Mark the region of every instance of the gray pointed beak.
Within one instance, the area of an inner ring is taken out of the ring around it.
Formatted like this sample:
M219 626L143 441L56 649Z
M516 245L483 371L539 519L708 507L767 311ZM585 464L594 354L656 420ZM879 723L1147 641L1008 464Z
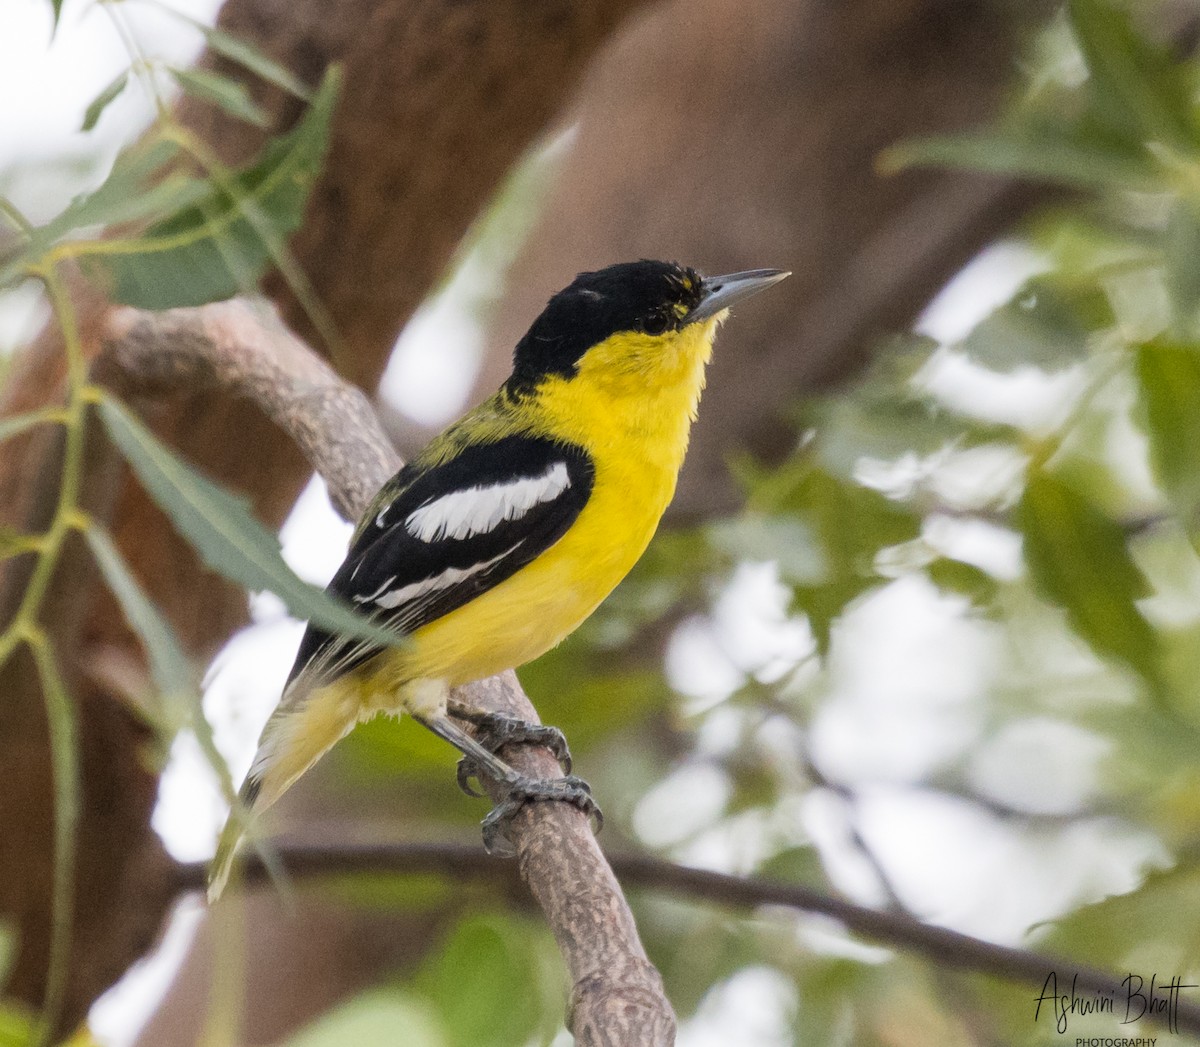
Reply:
M770 269L760 269L704 278L701 285L702 296L701 301L686 317L684 323L688 324L710 318L733 305L776 284L791 275L790 271Z

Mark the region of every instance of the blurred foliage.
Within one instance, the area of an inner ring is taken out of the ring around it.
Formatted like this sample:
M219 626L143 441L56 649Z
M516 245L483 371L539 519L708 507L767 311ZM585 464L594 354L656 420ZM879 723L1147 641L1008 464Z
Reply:
M537 922L502 914L470 911L433 948L419 970L402 985L374 989L337 1008L287 1041L287 1047L340 1047L345 1044L378 1045L401 1042L416 1047L505 1047L512 1044L549 1042L560 1028L561 1004L567 989L557 951Z
M798 442L779 463L732 462L747 491L743 514L660 536L627 581L575 637L521 674L546 719L564 727L609 816L604 842L817 888L1055 951L1081 964L1200 980L1200 602L1200 403L1200 63L1159 37L1144 5L1072 0L1033 44L1024 89L997 128L967 136L897 144L880 166L950 165L1050 180L1070 190L1025 233L1035 273L959 339L901 335L882 347L872 373L835 398L797 405ZM36 423L69 427L68 487L86 414L102 396L86 383L57 267L76 258L123 301L163 309L249 290L268 264L290 272L286 243L321 161L335 79L313 91L307 117L242 171L226 171L166 115L115 163L107 179L38 229L0 200L13 233L0 256L0 286L33 277L46 283L76 366L67 408L4 423L0 440ZM867 945L828 922L770 909L743 915L651 891L633 897L643 938L681 1015L703 1029L737 1027L754 1043L923 1044L1057 1043L1052 1023L1032 1021L1036 992ZM539 921L508 912L507 900L455 886L454 917L416 972L345 1003L287 1041L290 1047L342 1044L542 1045L560 1037L567 990L554 946ZM241 584L291 593L292 608L334 614L284 569L269 535L106 400L102 412L112 434L182 534ZM447 785L454 754L413 725L376 721L359 730L327 761L335 786L374 795L400 833L471 832L480 814ZM130 695L166 748L178 729L195 729L220 776L227 775L196 702L195 674L104 533L68 503L48 535L0 535L0 553L38 555L49 573L68 531L85 530L105 578L149 652L157 696ZM85 130L134 82L155 93L167 82L255 124L266 116L236 82L139 61L102 91L86 112ZM443 882L374 877L320 884L340 902L375 909L452 911ZM898 850L868 815L878 795L934 799L963 816ZM308 96L308 89L242 43L205 28L210 46L276 86ZM45 634L31 630L37 603L0 642L0 658L22 642L36 649L48 692L60 692ZM1152 1028L1072 1018L1072 1035L1156 1035ZM1001 838L1003 857L945 887L966 856ZM27 1042L30 1020L0 1009L0 1044ZM61 764L62 828L72 825L70 753ZM899 653L889 641L921 622L932 640ZM749 1019L775 1016L777 1031L750 1038ZM71 738L69 702L55 709L63 738ZM491 220L478 235L504 237L506 223Z

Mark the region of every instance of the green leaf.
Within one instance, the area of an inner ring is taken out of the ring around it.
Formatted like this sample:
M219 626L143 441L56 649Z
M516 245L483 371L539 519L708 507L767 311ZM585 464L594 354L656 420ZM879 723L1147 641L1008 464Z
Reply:
M1072 626L1098 653L1119 658L1157 687L1159 679L1156 636L1134 603L1147 592L1146 582L1129 555L1124 530L1068 485L1041 471L1031 477L1015 516L1024 534L1025 556L1033 583L1044 596L1064 609Z
M142 198L153 189L149 183L158 177L166 166L177 160L180 149L175 143L161 139L151 139L140 143L118 155L107 177L95 190L78 196L56 217L36 231L36 238L43 247L48 247L68 234L78 230L136 220L154 213ZM155 206L179 202L174 198L168 201L159 200ZM194 179L186 179L190 183L203 185Z
M199 100L214 104L231 115L255 126L266 127L269 123L269 117L251 97L245 84L203 69L179 69L171 68L170 73L184 92Z
M166 216L196 204L205 197L209 190L208 183L181 171L171 171L141 190L108 202L103 214L103 224L109 227L131 223L159 220Z
M38 261L61 240L78 230L167 213L172 203L177 207L196 198L180 200L176 195L164 200L162 191L155 191L152 202L146 199L149 180L161 174L163 167L178 158L179 146L159 138L147 138L119 154L105 180L92 191L76 196L64 210L44 225L32 230L27 241L17 250L0 259L0 286L8 283ZM181 181L204 185L179 174L171 182L172 189L178 190ZM82 250L95 249L93 244L83 244ZM151 202L157 211L147 207Z
M942 592L965 597L977 606L986 607L993 602L999 587L997 581L989 574L980 568L962 561L942 557L933 561L926 569L930 579Z
M1148 982L1150 972L1180 974L1200 968L1200 908L1195 903L1200 894L1200 869L1190 864L1179 868L1151 873L1138 889L1083 907L1051 925L1047 936L1038 943L1045 949L1073 957L1091 965L1144 973Z
M30 648L35 660L42 689L50 743L54 818L53 839L52 907L49 938L49 957L41 1018L42 1030L35 1043L48 1042L46 1026L55 1024L60 1017L68 986L72 933L75 922L75 880L77 860L76 844L81 810L80 752L77 711L62 679L50 641L43 634Z
M882 549L916 539L920 533L920 520L912 511L877 492L850 482L840 482L822 471L812 470L794 496L796 512L807 519L820 538L829 570L821 583L797 586L795 604L807 614L821 653L827 651L833 622L851 601L884 581L874 568L875 559Z
M262 79L306 101L311 100L312 91L290 71L249 44L215 27L208 26L176 11L178 16L189 22L203 34L210 50L244 67Z
M53 18L52 25L52 38L58 27L60 20L62 7L64 0L50 0Z
M449 1043L426 1002L411 994L376 988L346 1003L339 1005L287 1040L286 1047L344 1047L351 1044L357 1047L391 1047L396 1044L403 1044L407 1047L449 1047Z
M277 537L253 518L246 503L202 476L176 456L121 404L106 396L98 406L107 431L153 499L209 567L251 591L268 590L279 596L293 615L341 634L392 646L403 642L397 634L374 624L295 575L282 558Z
M941 167L1023 177L1073 186L1151 190L1159 187L1152 167L1145 159L1102 143L1076 140L1069 129L1038 129L915 139L891 147L880 154L877 165L881 173L892 174L913 167Z
M0 1047L30 1047L35 1042L36 1030L32 1016L23 1010L18 1010L17 1005L7 1002L0 1004Z
M236 793L228 766L216 745L211 726L204 715L197 676L174 631L148 598L105 530L93 524L84 533L109 588L117 599L128 623L138 637L147 655L153 680L162 702L153 719L165 753L177 731L185 726L191 729L227 800L233 802Z
M756 877L763 879L803 885L822 890L831 890L832 886L819 851L813 845L796 845L777 852L761 864L755 872Z
M129 69L125 69L104 88L87 107L81 127L82 132L89 132L95 127L104 111L123 91L127 85L129 76Z
M1140 405L1150 446L1150 456L1156 477L1181 516L1188 534L1195 535L1200 523L1200 422L1200 348L1153 341L1136 348L1136 371L1139 385Z
M1089 83L1095 103L1094 112L1110 127L1135 142L1154 140L1168 143L1190 153L1196 150L1195 130L1192 120L1192 96L1185 69L1171 59L1169 53L1150 44L1134 27L1129 12L1110 0L1070 0L1068 7L1072 25L1090 73Z
M212 186L203 198L133 239L99 241L78 252L92 275L107 284L114 299L139 308L156 309L199 305L228 298L254 285L270 261L282 251L286 237L300 225L310 190L323 162L338 81L336 70L330 70L301 124L294 131L270 142L259 162L236 175L228 186Z
M994 371L1007 374L1022 366L1030 366L1051 372L1063 369L1087 357L1090 332L1113 322L1113 315L1105 296L1098 290L1069 294L1046 279L1032 279L1010 301L997 309L977 325L962 343L962 350L975 362Z
M561 1020L565 989L560 976L549 976L557 967L547 953L547 940L522 921L497 915L465 917L454 929L438 954L425 964L416 983L440 1010L450 1043L456 1047L501 1047L545 1040L532 1037L539 1027L557 1028ZM469 994L462 991L464 984L471 987Z
M84 533L108 586L120 605L128 623L140 640L146 652L155 684L164 696L185 695L197 689L195 673L174 631L149 599L107 533L94 524Z

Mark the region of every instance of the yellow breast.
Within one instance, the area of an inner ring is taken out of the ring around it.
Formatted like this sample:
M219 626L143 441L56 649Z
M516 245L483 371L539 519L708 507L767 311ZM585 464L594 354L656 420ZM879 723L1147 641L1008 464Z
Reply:
M598 350L608 350L621 361L637 360L636 346L602 344L589 351L575 377L549 379L539 390L537 419L530 432L579 445L590 454L596 472L590 499L571 528L554 546L497 586L413 634L411 646L380 668L389 690L415 678L441 679L454 686L522 665L555 646L591 614L641 557L672 497L703 383L715 322L684 329L671 353L663 355L661 339L654 372L612 365Z

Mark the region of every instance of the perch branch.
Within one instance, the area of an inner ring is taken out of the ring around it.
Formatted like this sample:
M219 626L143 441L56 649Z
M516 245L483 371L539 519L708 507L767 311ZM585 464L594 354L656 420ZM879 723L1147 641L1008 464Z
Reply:
M763 906L778 906L831 917L849 930L878 943L920 955L943 968L979 973L1026 985L1041 992L1051 971L1056 974L1060 991L1076 976L1075 991L1082 996L1093 992L1120 1000L1127 990L1119 974L1085 966L1065 957L996 944L945 928L928 925L907 914L864 907L802 885L735 876L681 866L651 856L608 855L611 866L625 884L739 909ZM478 848L458 843L417 842L372 844L301 844L284 842L274 852L290 876L296 879L352 875L400 875L437 874L456 879L485 879L511 888L518 877L511 865L494 862ZM1180 1000L1174 1015L1177 1031L1200 1034L1200 1007ZM202 890L206 866L195 863L179 866L178 891ZM248 860L241 880L247 888L267 884L270 877L260 860ZM1145 1017L1147 1021L1168 1022L1166 1012Z
M197 308L151 313L122 308L112 312L96 377L131 399L211 386L252 400L293 438L325 480L335 505L347 517L356 520L378 489L401 464L363 393L341 380L329 365L285 329L269 308L240 300ZM562 952L573 984L568 1022L580 1047L631 1044L653 1047L673 1043L675 1022L658 974L645 955L630 909L583 813L562 803L528 804L515 818L511 830L520 872L546 916ZM537 713L511 672L460 688L454 697L474 707L537 722ZM556 777L562 772L549 749L510 746L502 754L519 772L542 777Z
M325 479L333 505L342 516L354 522L379 488L402 464L376 420L369 402L361 390L343 381L330 366L284 326L267 303L236 299L203 307L151 313L121 306L109 313L105 348L95 370L97 379L128 398L157 397L185 389L189 395L215 388L253 401L282 429L290 435L315 470Z

